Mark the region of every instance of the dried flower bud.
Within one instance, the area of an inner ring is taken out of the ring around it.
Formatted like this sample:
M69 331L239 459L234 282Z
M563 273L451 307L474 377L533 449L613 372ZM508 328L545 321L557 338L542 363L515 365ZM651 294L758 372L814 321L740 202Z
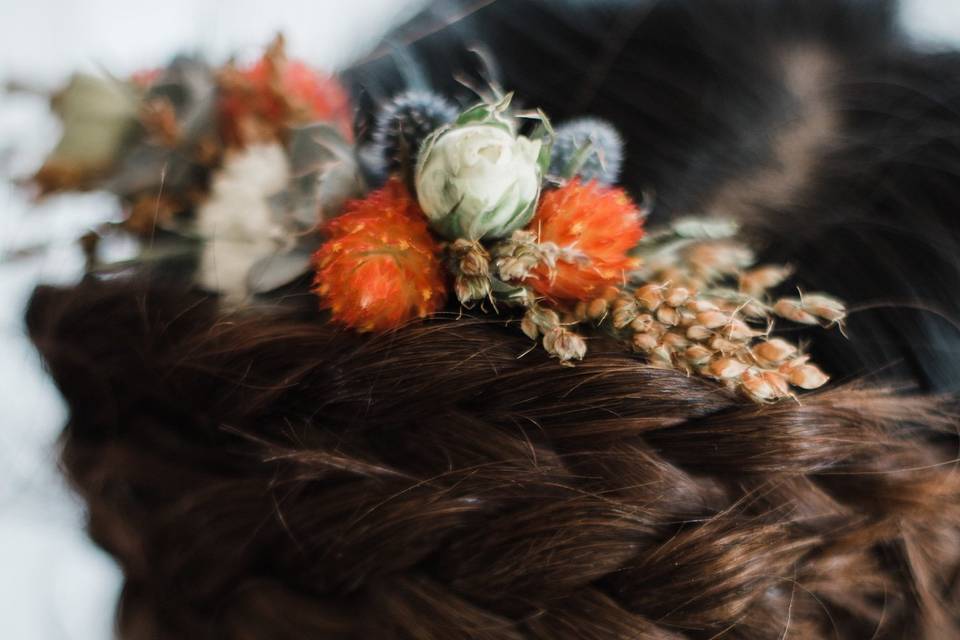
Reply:
M679 322L680 316L676 309L662 304L657 310L656 314L657 320L666 325L671 326L676 326Z
M749 368L748 365L734 358L720 358L712 362L708 367L711 375L720 379L730 379L737 378Z
M752 270L745 273L740 276L739 285L741 291L752 296L760 296L767 290L777 286L783 282L792 274L793 270L788 266L767 265Z
M719 311L705 311L697 314L697 322L705 327L709 329L716 329L725 326L730 320L729 316Z
M773 308L774 313L779 316L788 320L801 324L813 325L818 324L818 318L805 310L800 300L796 299L785 298L777 301Z
M778 365L793 357L797 352L797 348L793 345L786 341L778 338L776 338L760 343L752 348L752 352L757 359L765 364Z
M648 352L654 349L658 344L658 340L654 335L647 333L635 333L632 341L635 349L642 352Z
M701 341L709 339L714 334L711 330L701 325L693 325L688 328L686 334L688 338L692 340Z
M667 304L673 307L679 307L687 302L690 297L690 291L683 287L675 287L668 290L664 298Z
M586 353L587 347L583 338L563 327L558 326L545 333L543 339L543 346L549 354L555 356L564 364L570 365L574 360L582 360Z
M662 289L662 285L647 284L637 289L634 294L637 301L644 310L651 311L655 311L663 301Z
M822 387L830 378L814 365L808 364L803 364L791 370L789 376L789 382L795 386L805 389L814 389Z

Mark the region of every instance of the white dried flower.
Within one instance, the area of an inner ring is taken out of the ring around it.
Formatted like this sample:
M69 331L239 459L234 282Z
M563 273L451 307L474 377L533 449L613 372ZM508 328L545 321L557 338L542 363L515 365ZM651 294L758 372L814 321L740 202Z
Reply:
M197 209L197 230L205 240L198 275L199 282L204 288L223 293L229 300L238 301L247 294L247 278L250 268L258 261L277 252L285 239L285 231L276 219L268 202L268 197L286 188L290 178L289 162L283 149L279 144L272 143L249 146L228 155L220 169L213 176L209 198Z
M532 218L540 191L541 173L538 162L542 142L515 135L505 126L498 124L475 123L442 128L428 138L420 154L416 170L416 186L419 203L434 230L448 238L486 239L503 237L526 224Z

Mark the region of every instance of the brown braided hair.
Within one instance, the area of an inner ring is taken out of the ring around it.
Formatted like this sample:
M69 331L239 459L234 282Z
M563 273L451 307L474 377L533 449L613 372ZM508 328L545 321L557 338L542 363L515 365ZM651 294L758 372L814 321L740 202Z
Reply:
M936 399L849 384L773 406L756 406L704 380L650 367L597 339L583 365L567 370L529 347L521 335L499 323L440 319L375 338L358 338L321 322L310 298L283 309L224 314L211 299L168 285L89 280L72 289L38 288L27 312L30 333L70 406L71 418L63 434L63 467L89 506L91 536L119 560L127 577L119 615L120 636L127 639L464 638L704 639L957 637L960 555L960 476L955 472L956 422Z

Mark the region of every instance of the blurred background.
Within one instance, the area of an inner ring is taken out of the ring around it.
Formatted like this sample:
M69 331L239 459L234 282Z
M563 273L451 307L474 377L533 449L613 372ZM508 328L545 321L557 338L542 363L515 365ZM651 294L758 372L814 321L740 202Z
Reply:
M50 198L38 206L10 180L30 174L57 140L57 125L43 96L31 92L1 93L0 101L0 255L0 299L0 487L0 638L18 640L103 640L112 637L113 608L121 581L114 563L87 541L83 528L83 512L57 473L55 439L67 415L56 390L45 377L22 326L21 312L35 282L70 282L79 276L83 258L74 240L88 227L116 215L116 205L108 195L94 193ZM0 85L16 83L41 92L57 88L74 70L105 71L121 76L163 64L176 52L197 52L216 62L233 55L245 60L255 57L279 30L286 35L290 55L333 71L370 49L389 27L414 14L428 0L306 0L269 2L201 0L167 0L163 3L110 0L0 0ZM960 3L955 0L904 0L900 17L908 34L928 48L960 47ZM8 259L26 250L28 258Z

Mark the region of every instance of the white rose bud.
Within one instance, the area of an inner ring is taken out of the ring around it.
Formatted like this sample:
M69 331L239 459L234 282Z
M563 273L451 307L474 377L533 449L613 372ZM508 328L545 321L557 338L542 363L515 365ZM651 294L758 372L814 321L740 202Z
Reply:
M471 123L440 129L427 139L420 154L416 170L416 186L419 203L435 232L449 238L463 238L474 240L500 238L527 224L533 217L540 192L541 170L538 160L541 152L541 141L513 135L507 127L494 123Z

